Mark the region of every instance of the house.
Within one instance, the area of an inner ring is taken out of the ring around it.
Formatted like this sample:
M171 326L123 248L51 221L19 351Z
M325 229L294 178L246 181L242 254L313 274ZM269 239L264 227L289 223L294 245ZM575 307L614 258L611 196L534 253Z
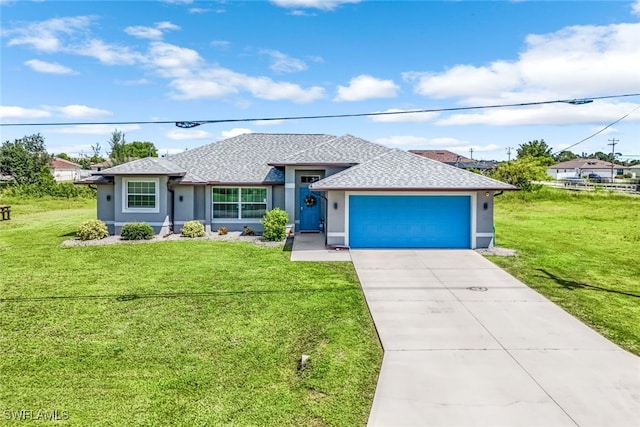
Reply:
M55 180L59 182L64 181L76 181L80 179L89 175L89 171L83 171L82 167L76 163L60 158L56 157L50 162L49 167L53 175Z
M636 164L638 165L629 166L625 166L624 169L624 174L630 174L631 178L635 178L640 177L640 164Z
M597 159L578 158L549 166L547 170L548 175L557 180L572 178L585 178L590 174L596 174L600 176L604 179L610 181L612 180L612 163ZM621 165L613 164L613 176L625 174L623 165Z
M464 169L470 169L487 170L495 168L498 163L494 161L476 160L462 156L447 150L409 150L409 152L434 160Z
M250 133L213 143L166 158L145 158L102 170L81 182L97 186L97 216L108 225L110 233L118 234L126 222L143 221L152 225L157 233L180 232L183 224L194 219L204 223L208 232L223 226L238 231L247 225L259 233L262 229L260 221L266 211L278 207L288 212L290 225L295 232L322 232L329 245L345 245L355 248L471 248L491 246L493 241L493 198L502 191L518 189L511 185L400 150L392 149L349 135L339 137L322 134L260 134Z

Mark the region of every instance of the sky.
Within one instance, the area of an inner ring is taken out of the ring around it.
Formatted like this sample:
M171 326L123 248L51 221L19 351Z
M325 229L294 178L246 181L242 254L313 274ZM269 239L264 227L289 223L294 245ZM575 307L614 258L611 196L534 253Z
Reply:
M521 143L543 139L556 153L611 125L604 131L570 149L576 153L611 152L611 139L622 159L640 159L640 96L609 97L640 93L640 1L416 1L307 0L235 1L56 1L0 0L0 124L31 124L0 127L0 142L38 133L44 136L48 152L90 156L98 145L105 156L113 130L125 132L126 141L152 141L162 154L172 154L247 132L349 134L399 149L446 149L474 159L507 160ZM262 120L266 118L434 110L602 97L585 104L554 103L524 106L341 118ZM189 129L175 127L175 121L251 119L247 121L209 123ZM107 124L81 125L77 123L152 122L169 121L165 124Z

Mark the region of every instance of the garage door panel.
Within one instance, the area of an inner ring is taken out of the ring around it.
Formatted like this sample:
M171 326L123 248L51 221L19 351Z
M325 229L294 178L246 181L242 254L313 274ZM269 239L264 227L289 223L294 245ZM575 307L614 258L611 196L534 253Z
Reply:
M352 248L470 248L470 196L393 196L351 195L349 199L349 243Z

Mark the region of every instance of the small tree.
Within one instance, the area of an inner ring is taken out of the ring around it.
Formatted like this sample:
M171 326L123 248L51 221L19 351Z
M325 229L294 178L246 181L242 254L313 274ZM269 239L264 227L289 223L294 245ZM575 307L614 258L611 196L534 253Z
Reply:
M51 157L46 150L43 137L39 134L34 134L23 138L14 140L15 142L5 141L0 148L0 174L12 176L18 184L38 183L38 179L40 172L43 168L48 167Z
M552 148L548 146L544 139L536 140L530 141L524 144L520 144L519 148L517 148L517 158L519 159L529 157L535 158L546 165L550 165L554 163L554 160L551 153L552 152Z
M490 176L496 179L511 184L518 187L524 191L532 191L540 187L532 182L548 179L546 172L546 165L542 160L529 157L523 157L511 162L504 162L497 166Z
M126 146L125 137L124 133L116 129L112 134L111 138L108 142L110 146L111 150L109 154L113 167L114 166L124 163L128 161L128 154L126 150Z
M288 220L288 216L287 212L275 207L274 209L266 212L261 221L263 228L263 236L266 241L282 241L286 236L286 225Z

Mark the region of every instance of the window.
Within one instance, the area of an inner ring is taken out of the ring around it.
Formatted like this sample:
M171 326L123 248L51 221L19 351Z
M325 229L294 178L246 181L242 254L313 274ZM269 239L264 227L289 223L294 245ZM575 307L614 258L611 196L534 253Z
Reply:
M239 219L260 218L265 214L267 207L267 189L259 187L249 187L245 188L213 188L212 198L213 202L213 218Z
M159 180L157 179L123 179L123 212L146 212L155 213L159 212L159 206L158 202L159 194Z

